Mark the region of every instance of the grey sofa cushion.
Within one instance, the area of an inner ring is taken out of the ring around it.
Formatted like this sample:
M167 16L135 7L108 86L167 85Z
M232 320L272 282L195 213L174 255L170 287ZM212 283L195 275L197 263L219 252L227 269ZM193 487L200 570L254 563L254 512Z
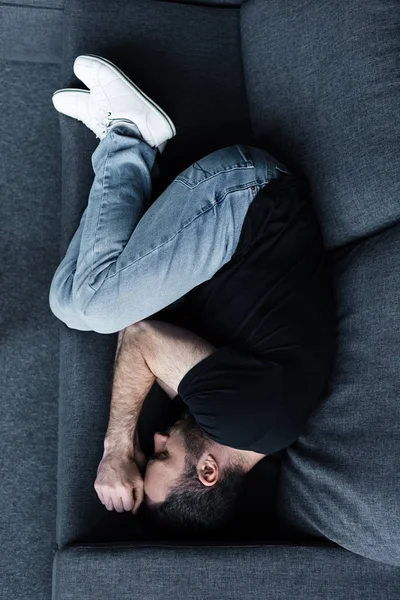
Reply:
M214 6L217 8L239 8L243 1L244 0L154 0L157 2L173 2L176 4L196 4L206 6Z
M0 3L0 21L1 59L7 61L24 61L59 65L62 53L62 38L61 33L63 25L63 9L64 0L53 0L55 7L58 3L60 10L49 10L52 0L46 0L46 2L38 2L36 8L30 0L23 2L17 1L13 2ZM5 89L5 82L3 77L2 82ZM18 6L13 6L14 2Z
M204 6L220 8L222 7L231 8L240 7L244 0L153 0L160 2L172 2L180 4L205 5Z
M400 223L392 228L343 249L334 251L334 271L340 306L338 314L338 348L336 362L330 381L330 392L310 418L305 432L287 452L287 457L282 464L280 495L281 512L291 523L312 535L320 534L350 550L372 559L400 566L400 406L399 402L400 376L399 360L400 328L399 294L400 286Z
M177 136L170 142L158 161L162 175L153 190L153 200L185 168L203 156L221 147L240 142L252 143L244 87L240 49L239 11L177 4L144 0L109 0L100 4L96 1L69 0L66 4L63 78L58 87L85 87L73 74L73 62L79 54L89 53L104 56L115 63L171 116L177 128ZM102 520L110 514L100 502L93 487L107 427L111 394L112 372L117 336L71 330L60 321L60 401L57 519L57 543L61 546L87 535L94 529L102 527ZM93 133L80 122L60 114L62 146L62 168L63 190L60 253L63 257L86 206L93 179L91 156L98 143ZM130 532L132 540L148 535L131 515L126 514L132 522ZM117 523L123 515L113 511L112 516Z
M132 598L158 600L173 598L177 600L213 600L218 599L241 600L294 600L398 600L400 589L398 568L370 561L339 548L307 547L276 545L248 547L197 547L170 543L163 547L130 544L97 546L74 546L57 552L54 559L53 580L53 600L68 600L72 599L103 600Z
M353 0L339 4L331 0L320 0L283 2L279 0L249 0L241 6L242 48L247 94L256 145L263 147L294 170L301 170L309 179L327 248L334 248L385 228L400 219L399 193L400 189L400 121L398 117L400 94L399 48L400 44L400 4L391 0Z
M337 361L330 379L330 389L311 419L306 432L289 450L282 464L279 501L281 514L294 525L311 535L326 537L362 556L400 566L400 465L399 394L400 384L399 353L400 329L399 292L400 226L399 222L400 122L397 117L400 98L400 75L398 64L400 5L387 0L353 0L340 6L331 1L291 2L249 0L241 8L242 45L246 84L253 128L258 143L293 169L305 173L310 183L326 246L330 250L337 292Z

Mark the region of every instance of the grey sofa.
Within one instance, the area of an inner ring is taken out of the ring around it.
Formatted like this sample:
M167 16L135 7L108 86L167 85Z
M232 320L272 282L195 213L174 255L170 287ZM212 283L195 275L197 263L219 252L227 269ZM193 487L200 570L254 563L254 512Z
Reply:
M72 66L77 55L87 53L102 55L115 63L166 110L176 124L177 134L158 161L162 173L154 185L153 200L187 165L218 148L241 142L262 147L309 180L311 198L319 216L336 283L337 321L337 356L329 387L299 440L275 462L264 459L255 472L234 523L211 536L194 538L164 533L126 513L109 513L99 501L93 486L108 420L116 336L77 331L59 323L60 360L56 546L53 567L53 600L130 598L151 599L286 599L294 598L395 600L400 597L400 468L399 349L400 167L399 80L400 6L389 0L314 1L250 0L243 2L176 2L156 0L67 0L64 6L62 72L58 87L85 87L74 77ZM62 161L61 259L84 211L93 178L90 158L99 140L80 123L60 114ZM144 447L151 451L151 433L162 423L173 419L161 389L154 388L146 399L139 427Z

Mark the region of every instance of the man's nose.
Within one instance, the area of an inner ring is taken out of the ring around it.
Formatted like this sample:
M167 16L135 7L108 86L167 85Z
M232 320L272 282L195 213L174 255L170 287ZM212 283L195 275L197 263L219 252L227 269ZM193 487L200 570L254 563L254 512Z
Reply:
M164 448L166 443L169 438L169 434L162 433L158 432L157 431L154 435L154 445L155 453L161 452Z

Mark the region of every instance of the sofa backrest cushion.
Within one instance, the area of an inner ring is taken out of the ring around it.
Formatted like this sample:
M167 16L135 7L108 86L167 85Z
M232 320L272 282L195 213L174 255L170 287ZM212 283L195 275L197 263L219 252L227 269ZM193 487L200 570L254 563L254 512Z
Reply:
M399 366L400 326L399 294L400 286L400 223L393 227L347 247L333 251L334 274L337 286L338 307L337 318L337 355L330 381L329 391L309 420L305 432L288 450L282 464L278 505L284 518L309 535L321 535L351 551L374 560L400 566L400 370Z
M326 245L329 249L348 243L389 226L400 219L400 121L399 116L400 94L400 4L389 0L353 0L339 4L330 0L293 0L289 3L278 0L247 0L241 7L241 30L243 62L249 108L256 145L265 149L295 171L300 170L309 179L317 212L322 226Z
M400 6L390 0L354 0L339 4L326 0L282 2L278 0L249 0L241 6L241 26L243 61L250 115L257 144L308 179L327 248L331 253L337 298L337 358L330 380L330 389L309 421L305 432L288 451L282 463L278 504L283 517L310 535L326 537L348 549L372 559L400 566L400 483L399 368L400 314L399 310L400 208L400 121L397 114L400 101L400 74L398 61L400 45Z

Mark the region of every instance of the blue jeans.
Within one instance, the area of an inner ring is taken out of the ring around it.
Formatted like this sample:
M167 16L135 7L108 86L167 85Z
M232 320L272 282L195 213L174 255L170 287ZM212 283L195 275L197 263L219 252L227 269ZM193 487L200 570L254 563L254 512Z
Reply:
M281 172L289 173L288 169L265 151L252 146L236 145L217 150L191 165L178 176L146 211L144 207L151 199L152 177L159 167L155 162L157 148L150 147L142 138L135 124L115 123L93 153L92 162L95 175L86 209L64 257L53 277L49 294L51 312L70 328L107 334L114 333L167 307L174 306L193 288L212 277L232 256L237 246L248 207L260 189Z

